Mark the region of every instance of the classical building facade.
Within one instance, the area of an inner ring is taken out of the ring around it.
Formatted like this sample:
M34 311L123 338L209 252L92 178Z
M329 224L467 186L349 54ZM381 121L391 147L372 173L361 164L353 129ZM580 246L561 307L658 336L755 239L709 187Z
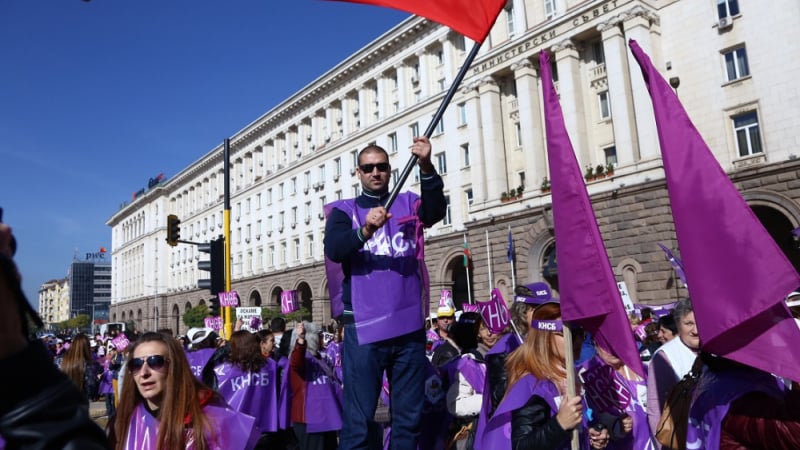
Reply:
M45 282L40 286L38 295L39 301L39 314L46 326L51 327L55 324L70 319L69 308L70 292L68 278L63 279L53 280Z
M800 255L790 232L800 224L800 160L800 92L794 79L800 72L800 60L785 56L798 53L800 6L795 0L777 0L767 8L730 0L604 1L510 0L431 137L435 165L444 178L449 205L446 220L426 232L426 254L434 301L442 289L452 289L457 303L488 296L491 287L499 287L510 300L513 278L519 284L546 280L557 290L558 278L554 247L538 60L539 51L550 51L565 121L580 163L587 168L587 185L615 273L637 303L666 303L688 293L677 280L657 243L678 251L650 101L640 72L627 47L628 39L635 39L677 91L688 112L715 155L763 223L796 266L800 266ZM388 150L395 179L409 157L412 137L423 133L473 44L446 27L412 16L231 136L231 237L233 286L246 306L278 307L281 290L298 289L315 322L327 322L330 308L323 267L324 203L357 195L360 187L354 172L356 151L373 142ZM140 328L168 327L184 332L180 316L189 308L209 300L208 292L197 289L199 251L193 245L166 246L166 215L179 215L183 239L205 243L223 233L223 162L221 145L124 206L110 218L113 246L112 321L134 320ZM510 228L516 248L515 274L505 252ZM462 260L465 239L473 256L467 275ZM416 175L410 176L406 187L418 191Z

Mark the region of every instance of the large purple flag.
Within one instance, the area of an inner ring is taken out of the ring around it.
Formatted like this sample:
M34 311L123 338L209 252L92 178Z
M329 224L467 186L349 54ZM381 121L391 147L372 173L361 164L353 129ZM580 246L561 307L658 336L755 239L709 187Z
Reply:
M675 257L671 250L659 242L657 245L663 250L668 260L671 264L676 274L683 283L688 288L685 275L685 270L682 262L679 258Z
M549 165L551 174L551 188L553 203L553 212L562 314L564 320L578 323L591 333L598 344L621 359L632 370L644 378L645 372L639 356L624 307L584 182L583 176L566 129L560 104L553 84L548 53L543 51L540 55L540 64L542 80Z
M800 276L762 225L730 180L687 115L676 95L635 41L631 40L630 47L640 66L652 100L677 238L691 292L702 349L793 380L800 380L800 332L784 302L785 297L800 285Z

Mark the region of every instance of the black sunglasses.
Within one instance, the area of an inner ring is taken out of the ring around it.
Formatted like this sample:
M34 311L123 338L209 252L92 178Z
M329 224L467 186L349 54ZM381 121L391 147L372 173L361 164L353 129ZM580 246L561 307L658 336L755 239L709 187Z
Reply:
M138 373L144 366L145 362L151 370L159 371L164 368L168 361L170 361L161 355L152 355L145 358L134 358L129 361L127 365L129 371L133 374Z
M383 163L371 164L365 164L359 165L360 170L364 173L371 174L376 167L379 172L387 172L391 165L387 162L381 162Z

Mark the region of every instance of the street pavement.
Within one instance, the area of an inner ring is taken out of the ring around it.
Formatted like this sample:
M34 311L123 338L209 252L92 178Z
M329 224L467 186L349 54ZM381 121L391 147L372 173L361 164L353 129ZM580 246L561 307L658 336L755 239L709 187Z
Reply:
M90 412L90 416L101 428L105 429L108 419L106 413L105 402L102 400L98 402L91 402L89 412Z

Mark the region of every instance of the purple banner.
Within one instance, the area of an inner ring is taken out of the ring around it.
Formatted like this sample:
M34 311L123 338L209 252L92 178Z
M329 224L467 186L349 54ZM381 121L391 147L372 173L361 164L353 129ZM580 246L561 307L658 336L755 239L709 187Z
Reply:
M480 312L480 309L478 305L474 304L463 304L462 306L462 310L464 313L471 312Z
M281 314L288 314L297 311L299 308L298 295L298 291L294 290L281 291Z
M277 384L277 362L267 357L266 364L257 372L243 372L239 367L227 362L213 368L218 378L218 391L234 410L253 416L257 419L257 424L261 432L274 432L278 430L278 418L281 413L278 409L279 404Z
M206 328L210 328L217 331L221 329L222 329L223 322L222 324L222 318L220 317L205 317L204 320L205 326Z
M537 330L549 332L559 332L563 331L563 322L559 320L533 320L531 323L531 328Z
M510 315L505 302L499 289L493 288L491 294L491 298L489 302L478 302L483 320L486 325L493 333L497 334L502 332L508 324L510 320Z
M125 350L128 346L130 343L126 335L121 333L111 341L114 345L117 350L121 352Z
M220 302L220 307L234 307L239 306L239 299L238 294L235 290L230 292L222 292L218 293L218 297Z

